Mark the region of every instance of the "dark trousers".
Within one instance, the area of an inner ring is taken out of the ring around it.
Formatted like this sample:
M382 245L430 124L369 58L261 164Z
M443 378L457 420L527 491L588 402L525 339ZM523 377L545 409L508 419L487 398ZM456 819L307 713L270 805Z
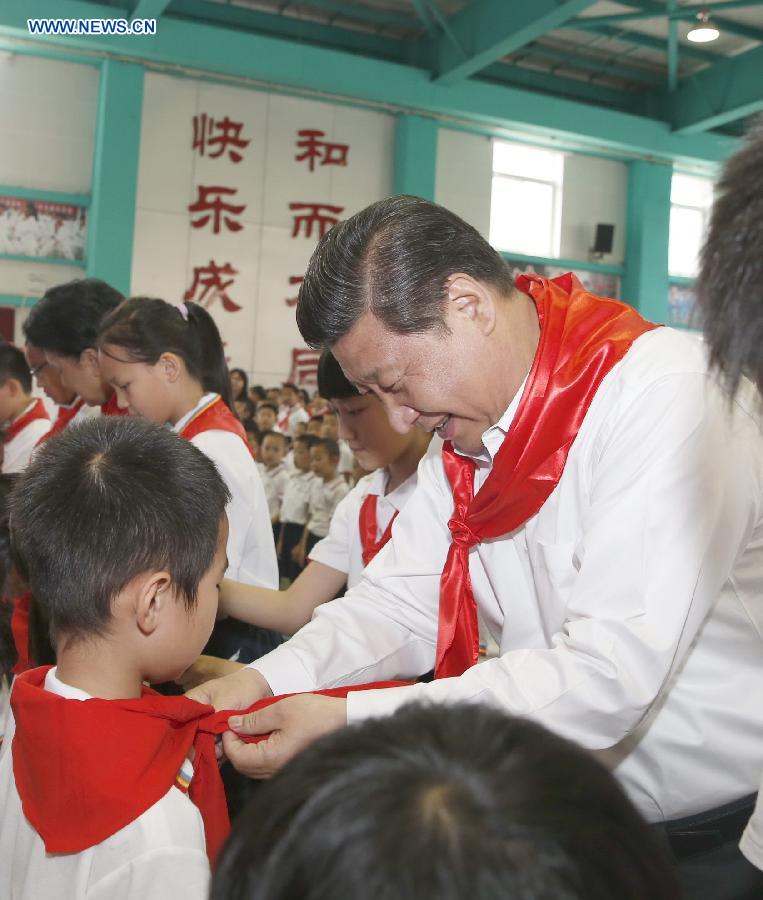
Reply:
M754 810L756 795L684 819L667 821L654 827L669 845L685 900L761 900L763 896L763 872L752 865L743 855L738 847L739 840Z
M302 538L304 531L304 525L290 522L284 522L281 526L280 539L282 549L278 559L279 573L281 577L294 581L302 570L293 560L291 555L294 548L298 545Z

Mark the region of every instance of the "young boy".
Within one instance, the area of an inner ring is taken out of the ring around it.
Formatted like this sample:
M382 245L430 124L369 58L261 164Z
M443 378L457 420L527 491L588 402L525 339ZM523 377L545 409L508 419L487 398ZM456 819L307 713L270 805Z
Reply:
M62 384L81 397L88 406L97 407L106 415L123 415L125 411L119 409L113 390L101 376L96 345L99 324L124 298L117 290L101 280L89 278L77 280L50 288L33 308L22 329L27 342L45 353L48 364L60 371Z
M275 539L278 540L277 526L279 521L282 501L289 477L284 461L287 450L287 440L285 435L274 431L268 431L261 434L259 447L258 466L266 495L271 521L274 527Z
M281 504L280 520L281 524L277 546L280 576L295 580L300 570L292 558L292 551L300 543L307 520L311 486L315 478L310 466L310 449L318 439L305 434L293 440L293 469L290 473Z
M301 394L295 384L286 381L282 387L280 399L281 405L278 414L278 429L291 438L296 437L295 430L298 423L308 423L310 416L301 404Z
M98 417L64 431L42 447L20 481L11 499L12 540L29 568L30 588L49 613L58 666L31 670L15 679L11 697L12 715L0 759L0 896L25 900L118 900L122 898L202 900L206 895L210 869L205 850L218 837L225 805L210 733L196 734L209 710L182 697L162 697L143 687L145 682L163 682L177 677L196 657L211 633L217 611L218 587L226 567L227 490L213 463L189 441L138 418Z
M0 345L0 425L4 430L4 446L2 473L7 474L20 472L28 465L34 448L50 430L51 422L42 400L32 396L32 377L25 357L22 351L11 345Z
M311 470L316 477L311 485L308 506L308 519L300 542L293 552L293 558L301 568L314 545L328 534L331 519L338 504L348 494L349 488L344 477L337 472L340 454L337 441L321 438L314 443L309 452Z
M255 416L255 423L260 433L277 430L277 426L276 422L277 416L277 409L276 405L267 401L258 404Z

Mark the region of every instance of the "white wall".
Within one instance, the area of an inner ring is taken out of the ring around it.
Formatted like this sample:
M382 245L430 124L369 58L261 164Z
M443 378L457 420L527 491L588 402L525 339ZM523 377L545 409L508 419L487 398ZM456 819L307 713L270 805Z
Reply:
M440 127L438 135L435 193L436 202L451 210L477 229L487 239L489 235L492 171L492 140L486 137Z
M627 167L625 163L593 157L570 154L565 157L562 209L560 254L563 258L586 260L594 241L597 222L615 225L612 253L604 256L600 262L616 265L622 264L624 257L627 193Z
M319 235L292 237L293 215L289 208L290 202L330 204L344 208L339 217L343 219L391 192L395 119L391 116L344 106L167 76L146 73L131 293L154 295L178 304L192 284L194 267L230 263L238 272L228 294L241 310L227 311L218 297L207 306L220 328L231 365L246 369L253 380L270 386L289 376L292 349L304 346L296 326L294 308L285 303L299 289L289 285L289 276L302 276ZM236 164L225 155L214 159L193 149L193 118L202 114L244 123L240 136L252 142L239 152L243 160ZM238 192L226 202L247 207L235 220L243 224L242 230L213 233L210 226L193 229L188 206L197 200L199 185L234 187ZM311 172L306 161L296 162L298 130L315 128L326 133L322 141L349 144L346 166L316 164Z

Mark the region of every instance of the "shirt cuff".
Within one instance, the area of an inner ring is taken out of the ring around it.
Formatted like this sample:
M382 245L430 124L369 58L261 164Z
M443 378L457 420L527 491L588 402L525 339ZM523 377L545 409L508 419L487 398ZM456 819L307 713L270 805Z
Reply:
M264 677L275 696L292 693L310 692L316 689L316 685L301 661L300 656L290 648L288 642L281 645L262 657L247 666L257 671Z
M421 697L424 684L415 684L408 686L375 690L353 691L347 695L347 723L351 724L369 718L389 716L400 707Z

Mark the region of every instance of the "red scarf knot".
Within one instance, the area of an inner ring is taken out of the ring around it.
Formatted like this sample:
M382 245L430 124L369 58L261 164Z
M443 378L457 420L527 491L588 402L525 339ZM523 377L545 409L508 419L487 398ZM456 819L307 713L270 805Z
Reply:
M448 527L451 533L452 541L458 548L463 548L467 550L481 542L481 538L461 519L452 516L448 523Z

